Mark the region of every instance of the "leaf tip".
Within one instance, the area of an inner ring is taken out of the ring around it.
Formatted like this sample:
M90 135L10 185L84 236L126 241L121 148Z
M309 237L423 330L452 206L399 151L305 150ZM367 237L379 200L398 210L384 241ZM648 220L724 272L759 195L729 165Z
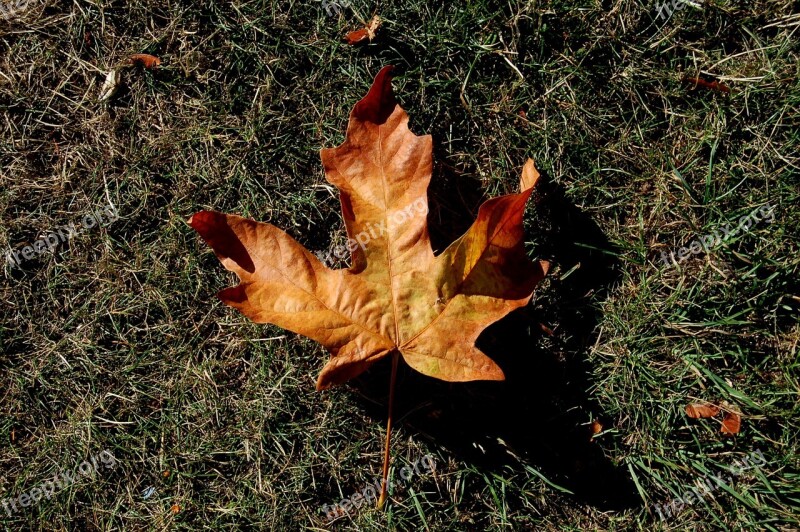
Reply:
M546 275L550 268L551 264L549 261L545 260L540 260L538 264L541 270L541 277L547 276Z
M368 122L379 124L383 124L395 108L396 104L391 83L392 77L393 65L387 65L382 68L376 76L370 89L365 97L357 103L352 112L353 117Z
M190 216L186 221L187 224L198 232L202 232L201 230L204 226L208 225L209 215L211 214L210 211L199 211Z
M540 174L536 168L533 159L529 158L526 162L523 167L520 183L520 191L524 192L534 187L540 178Z

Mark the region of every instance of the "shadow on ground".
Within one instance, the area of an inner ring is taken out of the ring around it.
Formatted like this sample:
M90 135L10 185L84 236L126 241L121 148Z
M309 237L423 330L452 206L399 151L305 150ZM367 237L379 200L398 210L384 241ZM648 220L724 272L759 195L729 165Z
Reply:
M618 280L618 265L613 248L592 219L568 201L562 188L543 175L536 192L533 211L525 219L533 218L535 230L529 231L529 238L534 238L536 255L560 266L536 292L533 303L485 329L476 344L503 368L507 380L502 382L447 383L421 375L401 362L398 375L395 418L403 428L422 435L468 462L492 472L507 466L521 469L523 461L541 472L552 482L573 492L578 501L606 510L621 510L641 503L626 469L612 465L598 441L592 441L592 417L601 410L588 396L590 368L586 355L596 340L599 311L596 304ZM434 174L431 192L431 236L437 253L467 229L482 199L480 192L452 169L441 165ZM385 422L390 364L386 358L353 382L364 401L365 409ZM598 419L605 429L614 426L614 420ZM445 228L438 222L447 220Z

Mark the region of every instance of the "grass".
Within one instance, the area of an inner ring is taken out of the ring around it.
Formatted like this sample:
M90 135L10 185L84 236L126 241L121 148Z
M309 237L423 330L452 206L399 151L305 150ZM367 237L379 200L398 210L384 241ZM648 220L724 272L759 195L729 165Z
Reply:
M0 240L6 250L19 248L111 201L121 218L106 227L91 229L18 268L3 266L0 320L0 498L17 497L107 448L118 465L9 516L0 506L0 530L210 529L591 530L603 529L793 530L800 526L800 413L798 199L800 14L792 1L710 2L677 11L667 22L657 18L655 3L555 1L551 2L354 3L330 18L318 2L120 2L34 0L18 18L0 22ZM523 160L534 157L545 178L526 220L529 254L554 263L530 306L489 329L479 344L507 370L508 382L455 385L431 381L401 366L392 473L430 453L436 469L395 490L384 512L365 507L328 525L321 508L359 491L380 474L389 368L382 363L352 384L320 394L313 387L327 355L319 345L276 327L254 325L213 297L234 281L184 220L198 210L211 208L277 224L311 250L328 252L345 239L337 195L324 181L318 151L342 142L349 111L385 63L397 66L395 89L416 133L434 135L431 232L438 251L468 226L482 199L514 190ZM662 523L652 508L681 494L701 476L730 466L759 449L767 463ZM774 222L755 225L719 247L666 269L659 258L766 204L774 206ZM719 434L719 420L690 420L682 409L694 401L709 401L742 413L742 430L736 437ZM96 98L108 70L141 51L162 58L159 70L124 69L121 90L105 104ZM376 10L386 21L374 43L354 49L339 40ZM692 87L681 78L699 76L729 85L730 93Z

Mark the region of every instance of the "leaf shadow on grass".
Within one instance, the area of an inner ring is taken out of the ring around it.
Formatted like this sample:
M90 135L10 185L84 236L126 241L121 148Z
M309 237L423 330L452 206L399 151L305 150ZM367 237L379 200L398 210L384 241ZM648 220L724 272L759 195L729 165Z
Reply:
M401 364L395 401L395 419L400 427L430 439L466 461L489 471L522 468L521 461L541 472L548 480L573 492L577 502L606 510L620 510L642 504L626 468L614 465L603 453L602 438L592 441L591 421L601 409L589 396L591 368L586 356L597 339L596 329L600 318L597 302L620 279L615 249L592 219L568 200L563 189L543 175L535 193L535 233L528 230L528 238L533 238L537 256L551 261L551 272L545 282L538 287L532 304L517 310L484 330L476 345L499 364L507 377L504 382L449 383L426 377ZM483 198L480 191L455 175L453 168L441 167L432 181L429 223L436 254L468 228ZM390 365L384 360L353 382L369 412L385 421ZM613 428L613 420L598 419L605 428ZM555 331L551 336L543 331L540 323ZM447 228L437 223L438 219L447 220Z

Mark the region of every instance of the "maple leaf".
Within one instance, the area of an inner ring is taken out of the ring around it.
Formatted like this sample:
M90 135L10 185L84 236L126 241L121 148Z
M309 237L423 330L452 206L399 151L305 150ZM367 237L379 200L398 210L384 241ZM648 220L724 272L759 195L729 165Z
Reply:
M327 181L338 188L352 262L349 269L332 270L285 232L272 225L213 211L201 211L190 218L189 223L211 247L224 266L238 276L241 284L218 293L221 300L257 323L271 323L310 338L325 346L332 356L317 379L318 390L354 378L382 358L393 355L393 362L384 478L388 471L388 446L395 375L399 356L416 371L446 381L501 380L505 377L499 366L474 345L479 334L490 324L529 302L536 284L545 276L549 263L529 261L523 246L523 211L539 176L531 159L524 164L518 193L486 200L479 209L477 218L467 232L435 257L427 229L428 191L432 166L432 136L417 136L408 129L408 114L396 103L391 86L390 65L380 71L367 95L352 109L345 140L341 146L320 150Z

